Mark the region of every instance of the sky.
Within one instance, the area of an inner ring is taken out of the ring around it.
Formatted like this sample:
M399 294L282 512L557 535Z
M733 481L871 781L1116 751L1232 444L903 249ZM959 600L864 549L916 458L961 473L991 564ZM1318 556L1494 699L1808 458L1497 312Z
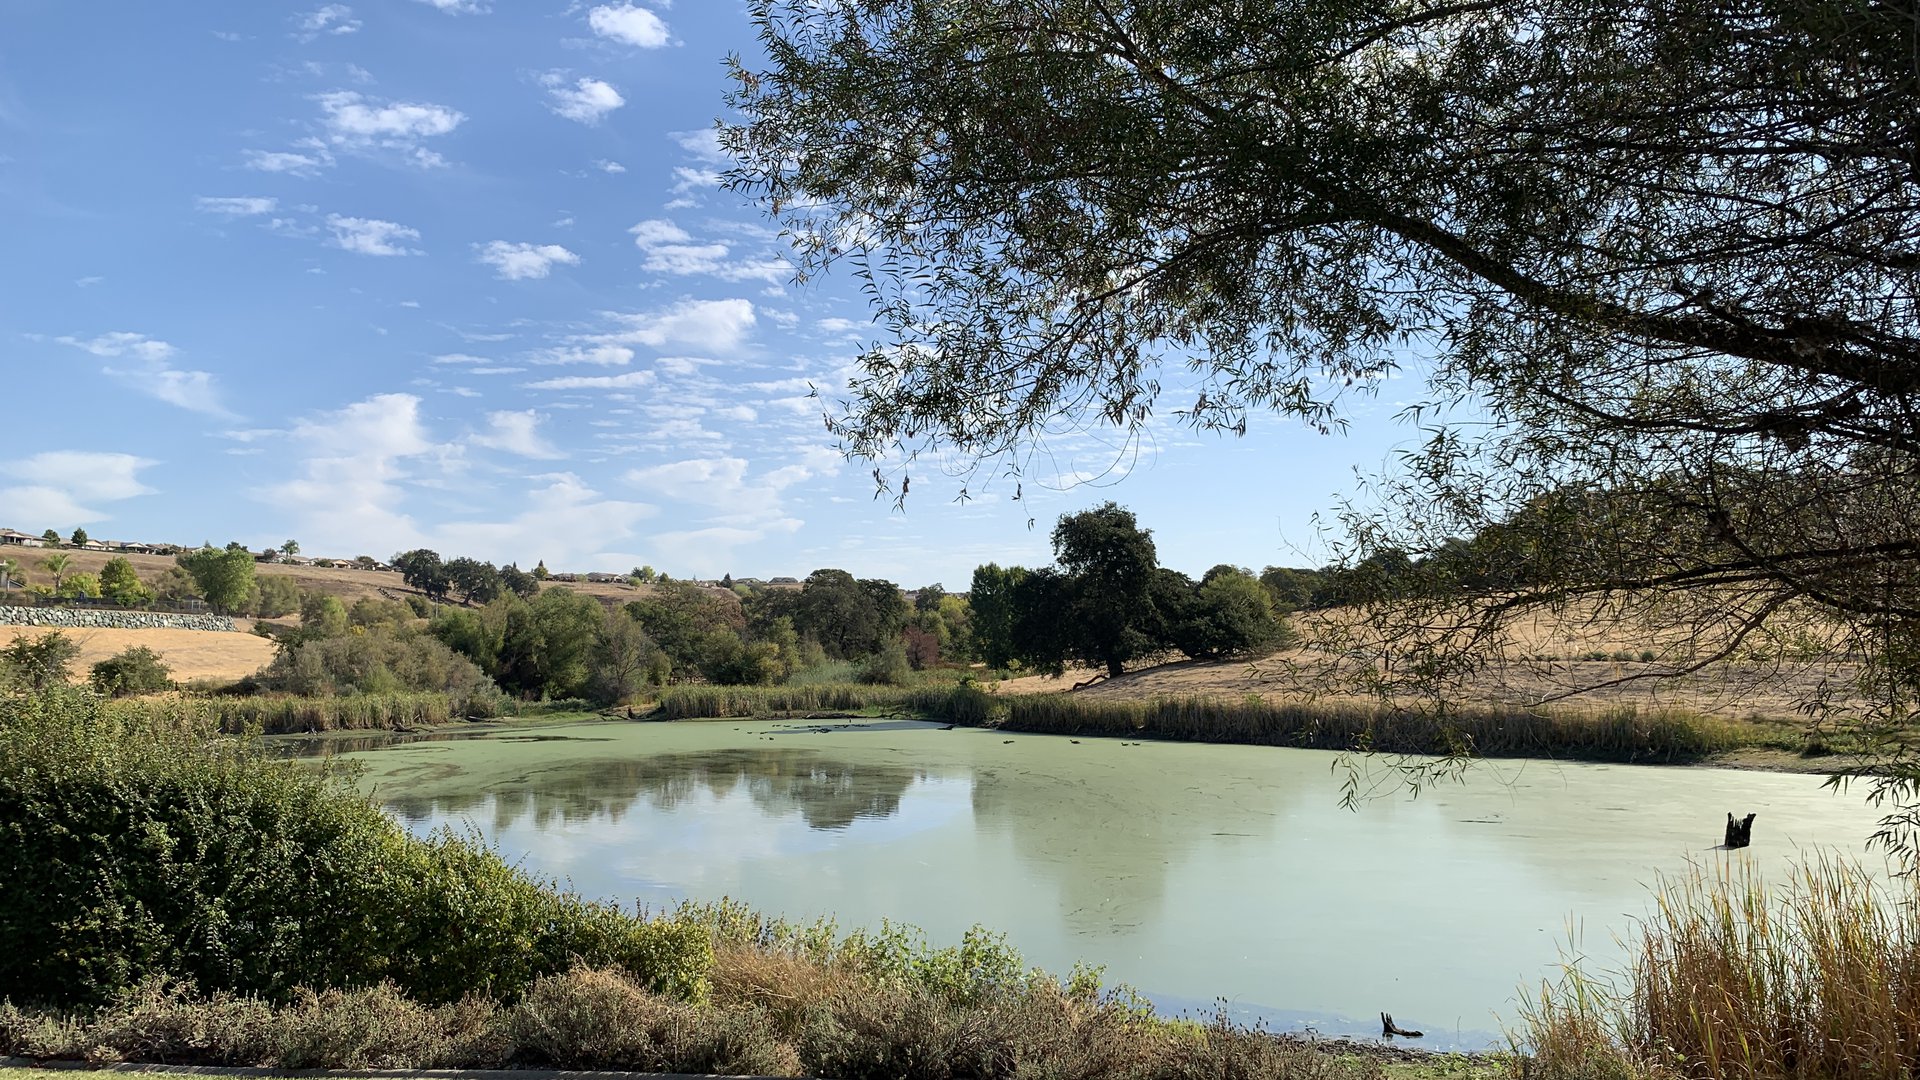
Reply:
M1348 433L1322 436L1287 418L1259 417L1245 437L1202 435L1162 421L1133 444L1098 429L1051 440L1021 482L958 479L918 462L904 510L875 495L873 466L837 454L810 386L832 400L872 324L855 282L843 273L793 286L784 246L758 208L721 189L713 124L724 114L725 56L756 53L744 6L731 0L568 3L563 0L385 0L316 4L229 0L183 4L0 0L0 527L154 542L274 545L292 537L312 556L387 555L414 547L562 571L658 569L677 577L803 577L817 567L963 590L977 563L1047 564L1049 528L1060 515L1117 500L1153 531L1162 563L1197 575L1216 563L1313 565L1325 558L1315 518L1418 439L1386 400L1358 402Z

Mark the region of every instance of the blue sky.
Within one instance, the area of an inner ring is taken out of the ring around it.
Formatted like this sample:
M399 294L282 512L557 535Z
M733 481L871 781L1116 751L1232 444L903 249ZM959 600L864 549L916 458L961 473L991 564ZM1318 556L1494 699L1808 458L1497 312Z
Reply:
M874 498L871 466L838 458L805 389L843 384L868 314L844 275L791 287L781 244L756 210L717 188L712 125L722 109L724 55L755 47L742 6L729 0L649 4L455 0L77 4L64 0L0 0L0 431L0 526L185 543L300 539L307 554L384 556L414 546L550 568L622 570L645 562L677 576L801 576L820 566L962 589L977 562L1044 564L1054 518L1113 498L1155 532L1163 563L1197 574L1218 561L1257 567L1318 559L1312 516L1417 435L1388 421L1391 403L1361 404L1351 433L1328 437L1267 417L1239 440L1160 426L1131 451L1096 430L1055 440L1031 466L1018 503L1011 483L971 483L971 502L953 502L961 483L919 464L905 512Z

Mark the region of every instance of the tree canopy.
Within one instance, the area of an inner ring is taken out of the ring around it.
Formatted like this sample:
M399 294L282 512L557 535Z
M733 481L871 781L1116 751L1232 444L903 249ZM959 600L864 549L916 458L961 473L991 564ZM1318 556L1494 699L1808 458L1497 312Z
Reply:
M1501 656L1511 618L1542 608L1669 629L1654 676L1696 670L1797 619L1870 662L1864 679L1883 721L1904 723L1920 681L1920 179L1914 170L1920 77L1911 7L1854 0L1669 0L1625 6L1594 0L1141 0L754 0L767 63L734 60L729 186L757 198L794 240L802 278L848 262L875 304L875 335L829 424L849 452L879 459L939 450L1018 471L1037 440L1063 425L1107 425L1137 435L1166 408L1196 427L1243 431L1249 413L1271 409L1330 431L1345 422L1346 396L1416 367L1428 385L1404 411L1426 440L1342 525L1343 596L1369 615L1340 625L1368 649L1397 657L1381 687L1439 694ZM1494 571L1515 556L1535 559L1523 582ZM1481 546L1437 558L1455 537ZM1920 769L1895 778L1920 796Z

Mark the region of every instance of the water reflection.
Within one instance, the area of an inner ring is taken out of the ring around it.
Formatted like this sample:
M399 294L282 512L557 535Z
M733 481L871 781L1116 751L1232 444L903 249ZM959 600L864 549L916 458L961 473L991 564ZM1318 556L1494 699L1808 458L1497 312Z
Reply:
M855 764L798 747L716 749L632 758L579 758L535 767L487 785L433 795L408 794L407 788L457 779L464 769L453 761L427 761L387 772L384 779L397 789L375 790L390 809L409 822L420 823L434 816L459 816L490 803L494 827L500 830L526 819L539 828L558 821L579 822L602 815L617 823L642 798L653 811L670 814L698 795L720 800L742 793L769 818L797 813L814 830L844 830L860 819L883 819L897 814L908 788L927 775L923 770L882 763Z

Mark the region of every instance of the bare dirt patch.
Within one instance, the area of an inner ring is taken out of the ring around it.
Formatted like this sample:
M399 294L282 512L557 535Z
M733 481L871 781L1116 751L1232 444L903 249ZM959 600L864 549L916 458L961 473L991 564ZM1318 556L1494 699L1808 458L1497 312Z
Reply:
M76 681L84 681L92 665L129 648L142 645L159 654L172 671L173 679L183 682L198 679L233 681L251 674L274 659L275 643L250 633L167 629L67 629L59 631L80 646L81 652L72 669ZM0 626L0 645L24 636L36 636L48 631L34 627Z

